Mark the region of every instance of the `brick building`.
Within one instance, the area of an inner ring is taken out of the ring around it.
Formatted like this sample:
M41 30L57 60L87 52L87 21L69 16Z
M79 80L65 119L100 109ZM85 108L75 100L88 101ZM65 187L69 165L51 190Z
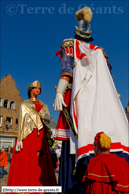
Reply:
M23 100L21 99L21 95L19 95L19 90L16 86L16 84L13 78L9 73L8 75L7 75L1 79L0 84L0 147L3 147L7 148L9 144L11 147L14 146L15 140L17 136L18 132L18 117L20 105Z

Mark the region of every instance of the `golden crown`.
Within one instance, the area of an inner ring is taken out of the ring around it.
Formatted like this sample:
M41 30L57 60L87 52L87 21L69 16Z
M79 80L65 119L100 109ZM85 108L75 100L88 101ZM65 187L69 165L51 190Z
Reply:
M41 85L39 81L35 81L29 85L28 88L33 87L37 87L41 88Z

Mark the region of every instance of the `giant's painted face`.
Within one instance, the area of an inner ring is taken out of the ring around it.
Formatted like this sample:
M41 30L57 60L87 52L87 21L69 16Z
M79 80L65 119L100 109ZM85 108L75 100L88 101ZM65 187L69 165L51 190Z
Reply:
M36 87L32 89L31 92L31 97L33 97L37 98L37 97L40 93L40 87Z

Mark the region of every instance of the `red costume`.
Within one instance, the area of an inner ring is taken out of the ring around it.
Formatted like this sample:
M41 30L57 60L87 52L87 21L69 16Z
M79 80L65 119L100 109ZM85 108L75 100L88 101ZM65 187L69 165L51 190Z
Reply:
M17 141L16 143L13 152L10 168L7 186L56 186L56 180L50 152L48 147L45 130L45 125L43 125L43 128L38 131L36 128L27 136L23 140L23 148L20 152L16 152L16 147ZM35 107L38 113L42 109L43 105L42 106L38 100L36 103L32 101L33 104L35 104ZM42 156L37 157L37 151L40 151L41 155Z
M86 194L120 194L129 193L129 165L127 161L123 158L118 157L114 154L110 154L109 152L110 146L111 145L110 138L105 136L106 135L102 131L95 136L94 146L98 146L103 152L90 160L86 171L83 177L82 183L83 182L85 182L85 188ZM103 133L104 135L102 138Z
M66 119L62 110L59 115L59 118L57 124L55 133L54 138L56 140L66 141L70 140L70 129ZM65 100L65 102L69 111L70 111L71 95L71 90L67 90L63 96Z

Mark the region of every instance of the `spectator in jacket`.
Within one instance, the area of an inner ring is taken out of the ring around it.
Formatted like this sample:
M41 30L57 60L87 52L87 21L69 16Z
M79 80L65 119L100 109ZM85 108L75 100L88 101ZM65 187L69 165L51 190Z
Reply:
M0 178L3 178L4 174L4 166L8 164L7 158L7 154L4 148L2 146L0 156Z

